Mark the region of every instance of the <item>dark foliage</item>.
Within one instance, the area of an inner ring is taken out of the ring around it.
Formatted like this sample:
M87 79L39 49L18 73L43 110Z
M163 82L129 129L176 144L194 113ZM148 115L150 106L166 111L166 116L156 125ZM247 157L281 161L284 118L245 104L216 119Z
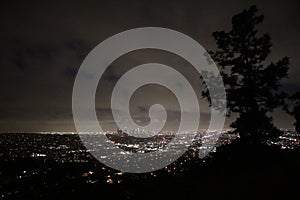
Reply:
M286 57L280 59L276 62L271 62L269 65L264 63L271 51L271 36L268 34L259 35L256 26L262 22L265 16L256 14L258 10L255 6L251 6L248 10L245 10L238 14L232 17L232 28L229 32L223 31L214 32L212 35L216 41L218 50L209 52L219 67L226 88L228 115L236 113L240 116L230 125L234 129L233 133L239 133L242 140L250 142L258 142L268 138L277 137L281 132L273 125L272 120L267 114L282 104L282 95L278 91L279 86L282 79L287 77L289 59ZM209 101L208 92L204 90L203 94Z

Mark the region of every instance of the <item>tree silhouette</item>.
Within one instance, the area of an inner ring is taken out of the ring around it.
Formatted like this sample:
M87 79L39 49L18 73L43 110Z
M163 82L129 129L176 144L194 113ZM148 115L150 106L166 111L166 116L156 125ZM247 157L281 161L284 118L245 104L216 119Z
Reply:
M298 92L288 97L285 98L284 109L286 112L294 117L295 117L296 122L294 123L295 127L295 131L299 134L300 134L300 92Z
M265 60L271 51L271 38L269 34L258 35L257 25L263 21L264 15L257 15L258 10L256 6L252 6L247 10L245 10L238 14L232 17L232 28L229 32L221 31L213 32L212 35L216 41L218 50L209 52L214 60L220 68L221 73L225 86L227 97L227 107L229 116L233 113L239 114L236 120L230 126L235 130L231 133L238 133L243 140L250 142L258 142L265 139L278 136L281 132L272 124L272 118L267 114L282 104L282 95L277 92L281 79L287 77L289 61L287 57L280 59L276 63L265 64ZM201 94L209 100L209 94L207 90Z

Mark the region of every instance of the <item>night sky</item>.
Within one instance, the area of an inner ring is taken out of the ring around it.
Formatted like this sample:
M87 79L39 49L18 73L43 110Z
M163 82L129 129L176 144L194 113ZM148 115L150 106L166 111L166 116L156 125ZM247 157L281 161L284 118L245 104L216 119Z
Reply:
M259 27L260 33L267 32L271 34L273 46L271 55L268 61L275 61L284 56L290 57L291 64L289 74L289 79L284 80L281 90L290 93L300 91L300 54L300 2L296 0L292 1L249 1L239 0L217 1L213 0L205 1L172 0L168 1L148 1L144 0L130 1L111 1L79 1L75 2L45 1L1 1L0 10L1 29L0 34L1 53L0 66L0 132L11 131L75 131L72 115L72 88L77 71L86 55L97 45L110 36L129 29L148 26L163 27L179 31L193 38L209 51L215 49L215 42L211 36L212 31L229 30L231 25L231 17L252 5L257 5L260 13L265 15L265 20ZM99 115L99 119L106 130L115 130L110 108L110 97L112 89L119 77L128 70L137 65L149 62L155 62L167 64L175 68L188 78L197 93L200 104L202 124L208 123L209 109L205 100L201 98L201 91L204 87L199 80L199 76L187 62L173 54L156 50L140 50L124 55L113 62L100 81L96 97L96 110ZM178 104L172 93L162 87L151 85L138 89L132 99L130 111L137 123L142 124L149 122L147 115L148 108L154 103L160 103L168 109L168 121L165 129L175 129L180 115ZM291 127L293 123L293 119L279 109L273 115L276 126L284 128Z

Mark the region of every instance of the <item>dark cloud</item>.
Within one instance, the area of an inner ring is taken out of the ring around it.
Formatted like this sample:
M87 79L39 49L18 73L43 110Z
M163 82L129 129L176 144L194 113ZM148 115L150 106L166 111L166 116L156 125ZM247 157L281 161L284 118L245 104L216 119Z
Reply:
M91 47L90 46L87 41L86 41L82 39L71 39L73 40L68 40L65 42L65 46L69 52L70 50L70 52L76 56L73 58L76 58L82 61L87 55L89 52Z
M139 111L144 113L145 112L149 111L148 110L146 107L142 106L138 106Z
M265 16L265 22L259 27L262 32L269 32L273 39L273 48L269 61L275 61L284 56L289 56L291 60L289 79L285 81L282 90L291 93L300 90L299 76L300 72L300 59L298 55L300 50L299 36L300 30L300 4L298 0L276 1L243 0L239 1L234 0L222 1L213 0L207 1L190 0L184 1L177 0L171 1L142 0L124 1L104 0L102 1L61 2L47 1L9 1L1 2L0 11L1 30L0 35L0 130L74 130L71 113L71 102L73 82L80 65L85 57L94 47L107 38L122 31L133 28L147 26L155 26L164 27L180 31L192 37L207 49L211 50L216 47L211 35L212 31L230 29L231 16L255 3ZM202 86L199 86L199 75L181 59L161 52L147 51L149 52L134 52L125 56L112 64L105 73L103 79L103 84L99 84L96 99L97 112L108 130L115 125L111 118L110 103L110 96L113 86L124 73L134 66L154 61L172 66L188 78L197 92L201 110L204 114L203 121L209 120L209 110L205 102L200 96ZM175 126L179 110L173 96L162 89L148 87L146 92L138 92L135 96L131 110L134 118L147 122L148 118L147 113L149 106L157 100L163 103L169 110L171 118L170 127ZM293 123L280 110L273 115L280 127L288 127Z
M300 91L300 84L298 83L287 83L285 84L280 87L280 91L285 92L289 94L292 94Z
M39 44L35 45L27 44L20 44L15 46L10 53L11 55L11 60L12 64L22 71L31 70L32 70L38 67L45 68L51 66L51 62L52 62L54 57L58 54L58 50L50 45L45 45Z
M70 67L67 67L64 71L64 73L63 71L64 76L74 78L76 75L78 70Z

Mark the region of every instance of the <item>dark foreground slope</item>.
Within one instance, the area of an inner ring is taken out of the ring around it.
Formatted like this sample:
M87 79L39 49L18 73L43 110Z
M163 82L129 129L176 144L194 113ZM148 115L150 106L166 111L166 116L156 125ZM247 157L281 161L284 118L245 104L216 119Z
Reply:
M91 199L96 194L100 199L104 196L120 199L217 199L276 199L280 198L287 199L299 199L300 195L299 191L300 183L300 155L298 150L293 150L283 151L279 149L262 146L250 146L238 144L232 144L221 149L211 158L206 160L206 165L195 166L184 174L176 176L163 176L153 179L140 181L129 181L115 187L113 186L105 188L105 192L101 191L101 186L92 189L88 188L78 191L74 197L80 196L84 198L88 192Z

